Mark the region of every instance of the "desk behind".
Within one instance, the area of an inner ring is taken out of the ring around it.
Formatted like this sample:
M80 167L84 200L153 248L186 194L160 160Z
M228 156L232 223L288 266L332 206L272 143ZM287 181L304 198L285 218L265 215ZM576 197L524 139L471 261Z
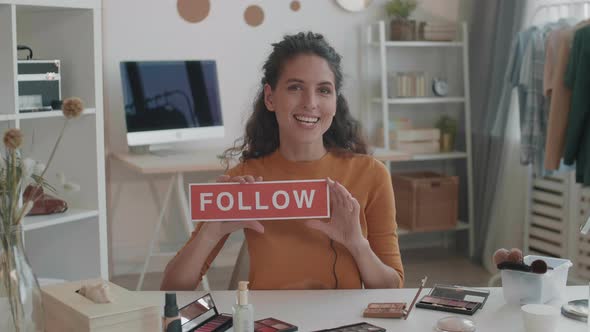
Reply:
M179 173L207 171L223 171L225 168L218 157L223 152L222 148L217 150L190 151L190 152L161 156L149 153L145 154L115 153L112 154L114 158L122 162L128 167L142 174L156 174Z
M176 153L168 155L159 155L151 153L143 154L119 153L112 153L113 158L120 161L127 167L141 174L146 175L162 174L170 175L170 179L166 193L162 202L162 207L158 221L152 235L137 285L135 290L141 290L151 257L157 254L171 256L176 253L171 252L167 253L156 253L154 249L158 240L161 227L162 227L173 191L175 191L177 196L181 211L183 215L183 226L188 236L193 232L194 226L189 214L189 203L184 181L184 173L192 172L217 171L222 174L225 168L218 157L223 152L223 148L216 150L190 151ZM204 289L209 289L208 279L205 275L202 282ZM152 190L152 195L157 202L157 195L150 179L149 180ZM116 196L120 195L121 186L120 185Z

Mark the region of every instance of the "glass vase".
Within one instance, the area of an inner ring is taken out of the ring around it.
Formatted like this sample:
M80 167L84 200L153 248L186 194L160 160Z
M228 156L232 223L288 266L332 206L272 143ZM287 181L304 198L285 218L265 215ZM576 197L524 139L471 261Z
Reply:
M42 302L42 295L39 285L26 256L23 245L23 231L20 225L11 226L7 229L0 229L0 331L31 332L41 332L45 330L44 321L44 314Z

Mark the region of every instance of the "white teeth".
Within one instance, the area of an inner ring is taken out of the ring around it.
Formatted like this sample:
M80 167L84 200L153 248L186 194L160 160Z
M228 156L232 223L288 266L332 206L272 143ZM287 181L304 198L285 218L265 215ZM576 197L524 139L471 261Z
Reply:
M309 117L305 116L295 115L295 118L299 121L310 123L315 123L319 121L319 118L315 117Z

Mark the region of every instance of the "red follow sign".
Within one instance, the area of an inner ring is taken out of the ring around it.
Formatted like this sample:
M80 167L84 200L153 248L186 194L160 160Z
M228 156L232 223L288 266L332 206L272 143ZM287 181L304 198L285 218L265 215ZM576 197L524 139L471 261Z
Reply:
M190 184L190 194L191 220L196 221L229 221L283 219L297 219L326 218L330 217L329 208L329 192L326 179L320 180L282 181L272 181L241 184L242 183L222 183Z

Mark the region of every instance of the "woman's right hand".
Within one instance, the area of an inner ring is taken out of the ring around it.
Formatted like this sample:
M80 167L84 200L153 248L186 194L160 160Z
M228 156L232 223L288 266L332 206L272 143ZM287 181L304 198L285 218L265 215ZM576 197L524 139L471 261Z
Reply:
M250 221L231 221L209 222L204 222L201 231L207 235L207 238L218 242L224 236L238 230L248 228L260 233L264 233L264 228L260 222L255 220ZM227 175L221 175L216 180L217 183L232 182L237 182L243 184L245 184L263 181L262 176L256 177L249 175L231 177Z

